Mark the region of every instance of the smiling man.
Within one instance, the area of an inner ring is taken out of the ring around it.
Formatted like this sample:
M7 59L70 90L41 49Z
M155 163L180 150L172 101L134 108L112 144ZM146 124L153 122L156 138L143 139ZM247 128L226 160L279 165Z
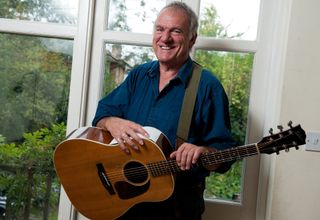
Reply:
M143 203L136 205L118 219L167 220L199 220L204 210L203 192L205 187L205 177L209 175L209 171L201 167L192 166L199 158L201 154L212 151L225 149L234 145L230 132L230 123L227 97L221 84L210 71L202 68L199 86L196 97L189 133L188 140L179 146L176 146L178 123L185 93L193 68L194 64L189 54L197 38L198 19L194 12L185 4L180 2L173 2L161 10L155 22L153 37L153 47L157 60L143 64L131 70L124 82L99 102L95 117L92 124L106 130L116 139L124 153L130 155L130 151L138 151L143 144L142 136L149 136L143 126L149 126L157 128L165 134L173 147L173 151L168 157L176 161L183 172L176 177L174 192L168 200L160 202ZM228 170L231 164L221 164L215 171L224 172Z

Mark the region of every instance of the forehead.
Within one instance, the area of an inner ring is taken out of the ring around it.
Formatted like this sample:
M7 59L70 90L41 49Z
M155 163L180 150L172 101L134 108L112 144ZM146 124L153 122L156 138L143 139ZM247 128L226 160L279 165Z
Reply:
M172 27L176 27L187 28L189 25L189 19L185 11L181 9L177 8L168 8L161 11L156 20L155 25L165 26Z

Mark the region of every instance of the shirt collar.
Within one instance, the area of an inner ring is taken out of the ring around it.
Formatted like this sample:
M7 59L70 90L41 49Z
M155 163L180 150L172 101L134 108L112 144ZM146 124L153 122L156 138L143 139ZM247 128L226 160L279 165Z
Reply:
M179 70L177 75L176 78L180 79L182 83L183 83L186 88L188 83L188 82L191 75L192 70L192 66L193 62L191 58L189 56L186 62L185 62ZM150 77L154 77L159 74L159 63L158 61L154 61L153 63L152 61L151 67L148 72L148 74Z
M191 74L192 70L192 66L193 62L189 56L187 60L179 70L178 73L177 78L181 78L180 79L184 85L185 89L187 87L189 79L190 79Z

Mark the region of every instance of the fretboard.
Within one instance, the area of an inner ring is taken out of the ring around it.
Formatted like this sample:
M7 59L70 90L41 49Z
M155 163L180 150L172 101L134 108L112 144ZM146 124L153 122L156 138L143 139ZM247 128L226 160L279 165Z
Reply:
M214 152L208 153L201 155L198 161L198 166L208 167L214 165L223 163L244 158L250 156L257 155L259 152L256 144L246 145L242 146ZM172 174L182 171L175 160L164 160L158 162L148 163L147 166L153 176L158 176Z

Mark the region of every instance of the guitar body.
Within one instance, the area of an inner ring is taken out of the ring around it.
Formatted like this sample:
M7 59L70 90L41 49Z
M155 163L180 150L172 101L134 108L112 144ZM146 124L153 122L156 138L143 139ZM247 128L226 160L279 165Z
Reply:
M165 136L161 135L154 141L148 139L144 139L144 146L139 145L140 151L131 150L129 155L123 152L117 144L107 144L113 139L108 133L98 128L89 127L72 137L64 141L57 146L54 155L54 162L56 171L61 183L65 190L71 202L80 213L91 219L114 219L120 216L137 203L146 202L156 202L165 200L172 194L174 186L174 180L172 175L167 175L153 176L148 168L148 164L155 162L166 160L166 157L158 145L169 143Z

